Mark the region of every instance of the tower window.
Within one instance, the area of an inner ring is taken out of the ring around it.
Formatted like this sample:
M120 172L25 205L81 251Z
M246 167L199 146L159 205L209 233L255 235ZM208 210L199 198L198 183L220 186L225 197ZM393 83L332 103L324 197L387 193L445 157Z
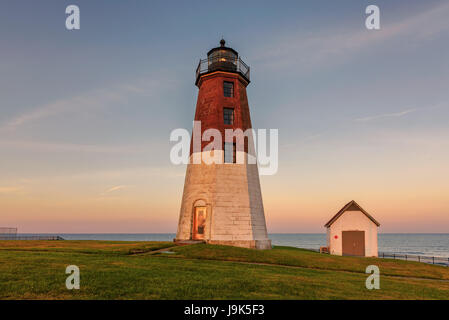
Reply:
M232 125L234 122L234 109L232 108L224 108L223 111L224 124L227 125Z
M223 86L224 97L233 97L234 95L234 84L235 83L231 82L224 81Z
M225 142L224 147L224 162L227 163L236 163L236 144L231 142Z

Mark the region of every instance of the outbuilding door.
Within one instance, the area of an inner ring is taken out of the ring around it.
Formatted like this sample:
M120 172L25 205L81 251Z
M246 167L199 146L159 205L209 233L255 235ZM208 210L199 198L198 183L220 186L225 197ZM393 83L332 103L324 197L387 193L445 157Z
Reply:
M348 256L365 256L365 231L342 231L342 254Z

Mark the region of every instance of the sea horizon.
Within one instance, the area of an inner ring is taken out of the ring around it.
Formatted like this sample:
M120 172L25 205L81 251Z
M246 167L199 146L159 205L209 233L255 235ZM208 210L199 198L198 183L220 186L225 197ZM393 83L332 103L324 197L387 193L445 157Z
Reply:
M16 234L27 235L50 235L71 234L176 234L176 232L19 232ZM379 236L381 234L434 234L449 235L449 232L378 232ZM267 234L322 234L326 234L326 232L272 232Z

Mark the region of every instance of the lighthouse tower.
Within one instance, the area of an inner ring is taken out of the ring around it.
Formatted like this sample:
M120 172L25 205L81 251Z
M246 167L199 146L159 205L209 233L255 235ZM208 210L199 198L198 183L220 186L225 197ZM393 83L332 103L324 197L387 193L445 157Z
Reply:
M235 50L225 46L225 40L220 40L220 46L210 50L207 55L207 59L201 60L196 71L196 84L199 89L195 117L195 122L190 154L190 160L187 168L177 233L175 241L198 240L208 243L262 249L271 249L271 242L268 238L264 213L257 163L247 160L254 157L254 144L250 134L246 136L242 142L234 136L229 136L226 132L251 132L251 122L246 88L250 82L250 69L240 58ZM216 138L205 139L212 128L221 135L220 144L211 151L206 147ZM221 161L206 161L212 156ZM201 139L198 144L196 139Z

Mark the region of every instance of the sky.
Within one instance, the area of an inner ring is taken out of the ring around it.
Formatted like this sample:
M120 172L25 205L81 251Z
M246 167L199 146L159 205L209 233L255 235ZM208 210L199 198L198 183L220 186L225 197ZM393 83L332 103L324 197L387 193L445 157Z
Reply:
M0 227L19 227L19 232L51 233L155 233L176 232L186 167L170 163L170 132L177 128L191 129L198 90L194 84L194 72L200 59L224 37L251 68L251 83L247 88L253 127L279 130L279 168L276 175L260 177L268 231L272 233L324 232L324 224L347 202L355 200L381 223L380 232L449 232L449 2L444 0L298 1L163 1L5 0L0 2ZM81 30L68 31L65 27L65 7L71 4L79 5L81 15ZM367 30L365 8L372 3L380 7L381 30Z

